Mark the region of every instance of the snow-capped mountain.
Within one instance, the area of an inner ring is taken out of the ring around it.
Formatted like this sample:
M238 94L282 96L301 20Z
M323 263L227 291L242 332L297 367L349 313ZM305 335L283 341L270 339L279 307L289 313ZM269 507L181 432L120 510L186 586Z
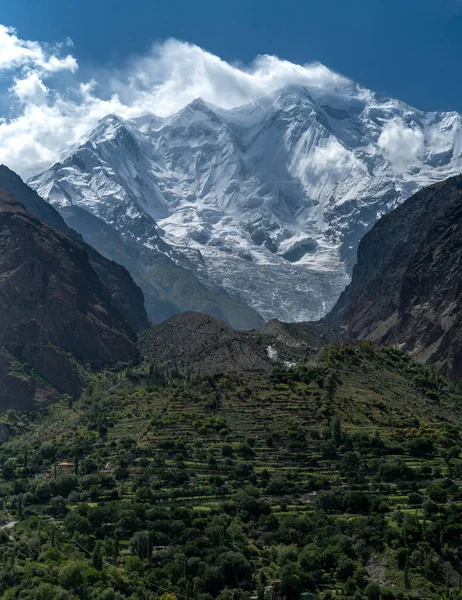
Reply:
M86 141L70 151L65 159L28 182L57 208L76 204L97 216L124 236L165 253L195 271L198 276L219 285L246 301L266 318L277 317L286 320L315 320L329 310L348 281L359 240L384 212L389 211L420 188L462 171L462 119L458 113L426 113L353 85L335 91L291 85L254 103L230 110L218 108L198 99L168 119L150 115L128 121L111 114L102 120Z

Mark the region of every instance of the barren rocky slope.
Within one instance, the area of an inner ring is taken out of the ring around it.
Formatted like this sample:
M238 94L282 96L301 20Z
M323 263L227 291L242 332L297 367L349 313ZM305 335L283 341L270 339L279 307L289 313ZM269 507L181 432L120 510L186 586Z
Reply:
M120 314L107 290L91 265L87 252L81 244L28 214L24 207L9 194L1 189L0 194L0 345L11 355L60 391L75 395L81 390L82 382L76 363L88 363L96 368L118 361L131 361L138 358L134 332ZM4 380L11 371L11 359L4 359L0 379ZM12 390L6 387L6 401L10 402ZM35 393L28 399L33 403Z
M106 287L119 311L123 317L135 331L140 331L149 327L150 323L145 310L143 292L134 282L129 272L122 266L100 253L93 247L84 242L80 234L66 224L58 211L40 197L34 190L24 183L19 176L4 165L0 165L0 188L12 194L26 209L31 215L75 239L84 246L88 254L91 264Z
M185 312L147 330L140 334L140 350L146 359L160 366L167 365L176 368L182 372L221 373L231 371L266 371L278 366L293 364L317 351L325 345L342 339L344 335L340 328L324 323L304 323L288 324L275 320L269 322L261 330L245 331L236 331L223 322L207 315L191 312Z
M353 272L352 281L328 316L330 322L346 326L349 335L389 344L400 344L421 362L434 362L444 374L453 379L462 378L462 176L457 176L422 190L394 211L382 217L360 243L357 264Z

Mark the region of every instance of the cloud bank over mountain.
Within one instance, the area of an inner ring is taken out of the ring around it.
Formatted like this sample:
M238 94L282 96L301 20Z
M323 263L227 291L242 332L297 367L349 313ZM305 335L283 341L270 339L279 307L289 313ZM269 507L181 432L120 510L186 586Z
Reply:
M0 117L0 160L26 177L49 166L58 160L63 149L76 143L95 126L99 119L112 112L128 119L148 113L164 116L171 115L198 97L224 108L232 108L258 99L289 84L305 85L323 89L327 93L357 95L369 93L346 78L317 63L299 65L271 56L259 56L249 65L231 64L195 45L172 39L153 46L147 55L132 58L115 71L97 71L91 80L82 81L71 40L66 40L59 44L51 45L29 40L22 40L14 29L0 25L0 76L7 81L7 96L2 98L3 111Z

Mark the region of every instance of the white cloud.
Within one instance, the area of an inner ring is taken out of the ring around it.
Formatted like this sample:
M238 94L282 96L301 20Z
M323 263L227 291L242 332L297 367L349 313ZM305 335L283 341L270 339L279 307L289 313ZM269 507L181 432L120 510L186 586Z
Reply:
M330 94L341 103L352 98L365 99L370 93L349 80L318 63L299 65L271 56L259 56L249 65L233 65L194 45L174 40L155 45L146 56L132 58L116 72L98 71L90 82L78 79L78 64L75 57L64 52L73 46L69 39L53 46L19 38L15 30L0 25L0 76L11 81L8 87L10 110L0 117L0 160L26 177L39 172L60 159L63 149L79 141L94 128L99 119L112 112L129 119L150 112L164 117L173 114L197 97L224 108L230 108L254 101L289 84L309 85L315 95ZM423 133L419 130L408 126L400 119L395 119L385 125L377 144L395 167L405 169L415 163L423 147ZM351 152L336 142L319 147L310 160L310 164L297 166L304 179L321 178L330 181L339 180L363 166Z
M225 108L231 108L256 100L262 96L277 90L287 84L300 84L334 91L355 85L348 80L318 63L299 65L267 55L257 57L249 67L232 65L194 45L169 39L164 44L155 46L149 55L132 61L121 78L112 81L114 88L124 100L131 102L141 93L141 97L138 101L160 116L167 116L175 112L196 98L201 97L212 104Z
M312 171L317 175L321 175L327 173L331 179L335 179L339 180L347 176L356 165L357 161L352 152L340 144L337 140L330 138L326 145L318 146L315 150L311 167Z
M410 127L400 118L395 118L386 124L378 139L378 145L383 151L388 160L397 168L406 169L416 163L423 149L424 141L424 133L419 129Z
M304 154L302 158L296 166L295 173L301 180L309 197L322 202L327 200L332 191L332 187L347 179L366 173L366 168L351 150L342 145L335 137L329 137L319 141L319 145L313 148L308 154Z
M10 92L13 92L21 102L30 102L36 104L40 104L44 102L48 93L48 89L41 79L37 71L30 71L23 79L14 79L14 85L10 88Z
M154 46L147 56L133 58L117 72L98 71L93 81L79 81L77 77L78 62L72 55L62 56L63 48L73 46L70 40L51 46L34 41L21 40L15 30L0 25L0 72L12 78L9 86L11 110L0 118L0 160L24 176L36 173L58 160L64 147L77 142L95 126L98 120L109 113L116 113L127 119L151 112L161 116L169 116L199 96L218 107L230 108L253 101L288 84L300 84L318 88L335 93L354 86L349 80L319 64L298 65L270 56L260 56L250 66L232 65L192 44L171 40Z
M21 40L17 35L15 29L0 24L0 71L18 68L30 67L39 69L45 73L52 73L63 70L69 70L73 72L77 71L78 65L74 57L69 55L63 58L59 58L57 51L61 46L54 47L45 45L34 41Z

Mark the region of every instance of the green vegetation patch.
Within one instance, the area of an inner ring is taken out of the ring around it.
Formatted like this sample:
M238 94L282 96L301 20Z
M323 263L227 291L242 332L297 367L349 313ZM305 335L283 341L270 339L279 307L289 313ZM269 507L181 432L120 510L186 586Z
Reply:
M87 391L77 403L67 397L33 415L8 412L3 420L10 437L0 446L0 509L4 526L0 531L1 599L121 600L150 599L245 600L317 598L417 599L458 598L462 568L462 461L461 456L462 390L440 377L434 369L415 364L399 350L360 344L330 346L298 368L276 370L271 373L209 375L182 378L179 372L162 372L153 365L142 364L132 369L91 374Z

